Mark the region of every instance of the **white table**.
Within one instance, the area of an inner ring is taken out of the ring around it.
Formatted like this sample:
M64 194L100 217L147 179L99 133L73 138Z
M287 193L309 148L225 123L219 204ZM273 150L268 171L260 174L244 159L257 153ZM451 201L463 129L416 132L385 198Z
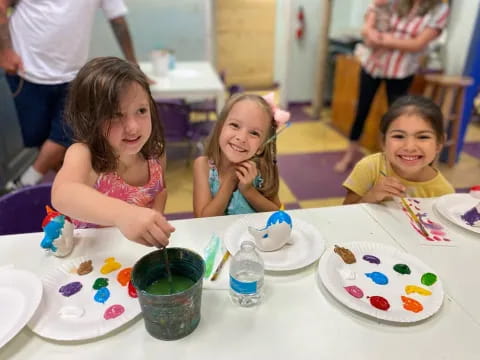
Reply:
M395 325L377 321L353 312L341 304L316 282L316 263L303 269L284 273L267 273L265 280L265 302L257 307L245 309L232 304L225 290L204 290L202 302L202 318L197 329L185 338L170 342L157 340L147 333L140 318L104 337L83 342L65 343L42 339L25 328L0 351L0 359L160 359L275 359L427 359L478 359L478 338L480 327L449 293L451 288L448 278L443 279L447 292L443 306L434 317L414 325ZM315 225L329 245L354 241L372 241L399 247L393 236L361 205L289 211L292 216ZM32 234L0 237L0 265L13 262L17 267L41 273L58 265L63 260L45 256L38 246L43 234ZM238 216L173 221L176 230L171 239L171 244L191 248L201 253L214 231L221 236L225 230ZM79 231L81 239L70 258L91 253L126 251L139 257L151 250L126 240L115 228Z
M480 325L480 308L479 304L480 294L480 235L462 228L451 223L432 208L436 199L420 199L422 212L426 212L430 218L446 227L449 236L452 240L452 246L429 245L410 225L408 216L401 211L399 205L393 202L386 205L362 205L370 214L374 220L393 236L395 240L405 251L416 256L436 270L442 279L446 292Z
M150 62L140 62L140 67L145 74L150 78L156 82L150 86L151 94L155 99L166 98L177 98L195 101L211 98L216 98L217 112L218 114L223 107L225 102L225 87L218 74L209 62L203 61L191 61L189 62L177 62L174 70L169 70L167 75L163 77L158 77L153 74L152 65Z

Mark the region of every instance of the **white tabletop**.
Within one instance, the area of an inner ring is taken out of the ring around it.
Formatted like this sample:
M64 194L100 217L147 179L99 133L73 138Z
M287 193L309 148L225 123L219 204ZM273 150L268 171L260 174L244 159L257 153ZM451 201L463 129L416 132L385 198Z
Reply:
M248 357L258 359L423 359L477 359L480 325L454 300L457 284L453 287L447 274L439 267L446 291L444 303L438 313L428 320L412 325L400 325L381 322L354 312L339 303L316 281L316 263L303 269L282 273L268 272L265 278L265 299L259 307L241 308L231 303L227 291L204 289L202 303L202 317L198 327L191 335L176 341L161 341L149 336L140 317L105 337L84 342L64 343L42 339L26 328L0 350L0 359L103 359L107 358L156 359L160 357L168 359L244 359ZM393 230L386 231L363 205L289 211L292 216L315 225L329 245L355 241L365 241L382 243L401 248L392 235ZM14 263L16 267L34 271L40 275L65 260L46 256L39 246L42 234L41 233L0 237L0 265ZM214 230L221 237L228 226L237 220L238 216L173 221L176 231L171 239L172 246L188 247L202 253ZM129 253L139 257L152 250L123 239L117 229L79 230L79 243L70 257L116 251ZM438 265L418 256L434 269ZM463 282L466 290L471 287Z
M150 78L156 82L150 86L153 97L157 99L164 98L178 98L190 100L204 100L208 98L216 98L217 104L217 114L223 108L225 101L225 87L218 74L209 62L203 61L192 61L188 62L176 62L174 70L169 70L167 75L163 77L158 77L153 74L152 65L150 62L140 62L140 66L144 73Z

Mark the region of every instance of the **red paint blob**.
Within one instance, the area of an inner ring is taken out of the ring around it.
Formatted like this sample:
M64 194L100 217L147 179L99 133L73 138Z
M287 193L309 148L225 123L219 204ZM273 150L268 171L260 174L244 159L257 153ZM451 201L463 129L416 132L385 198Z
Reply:
M137 298L138 297L137 292L131 281L129 281L128 284L128 292L129 296L133 298Z
M380 296L373 296L369 298L370 300L371 305L376 308L384 311L388 310L390 307L388 300Z

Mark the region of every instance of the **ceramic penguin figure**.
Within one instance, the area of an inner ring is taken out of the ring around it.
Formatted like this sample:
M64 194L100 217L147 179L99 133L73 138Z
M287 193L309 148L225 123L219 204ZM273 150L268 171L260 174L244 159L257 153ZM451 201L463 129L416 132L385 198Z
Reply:
M277 211L270 216L267 221L266 227L262 229L258 229L251 227L248 228L249 233L253 236L257 247L262 251L274 251L279 249L285 245L293 243L291 235L292 227L292 221L290 216L285 211Z
M477 227L480 227L480 185L479 185L472 187L470 190L470 195L472 196L479 201L477 205L467 211L462 215L461 216L462 220L463 220L469 225Z
M47 211L47 215L42 222L42 227L44 231L44 237L41 242L41 247L49 251L55 256L62 257L69 255L73 248L73 232L74 228L70 218L67 217L52 209L48 206L46 206Z

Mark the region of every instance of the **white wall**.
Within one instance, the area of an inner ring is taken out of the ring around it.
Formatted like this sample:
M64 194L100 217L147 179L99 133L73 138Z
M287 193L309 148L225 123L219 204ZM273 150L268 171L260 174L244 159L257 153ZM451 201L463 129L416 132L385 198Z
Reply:
M138 60L148 60L151 50L161 47L169 48L174 50L177 58L181 60L199 60L210 59L212 54L211 39L211 0L124 0L129 10L127 18ZM90 51L90 57L111 55L123 57L121 51L115 39L110 26L99 10L95 21Z
M446 47L444 53L444 59L445 69L447 74L458 75L463 74L466 59L471 41L477 15L480 4L480 0L454 0L451 10L449 22ZM480 29L475 30L480 32Z

